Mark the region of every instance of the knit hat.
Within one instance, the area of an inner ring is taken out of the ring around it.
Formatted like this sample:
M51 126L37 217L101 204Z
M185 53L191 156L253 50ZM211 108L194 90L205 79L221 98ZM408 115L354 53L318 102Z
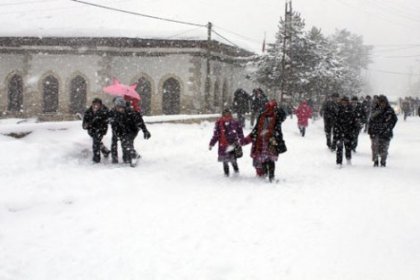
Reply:
M124 109L127 105L126 101L121 97L116 97L114 100L114 105L117 107L124 107Z

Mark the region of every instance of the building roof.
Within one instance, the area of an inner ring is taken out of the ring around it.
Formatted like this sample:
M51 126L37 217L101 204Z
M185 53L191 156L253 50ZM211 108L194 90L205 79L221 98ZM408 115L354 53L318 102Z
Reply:
M150 39L119 37L0 37L0 48L19 48L39 46L40 47L58 47L81 48L99 49L103 47L120 48L167 48L190 49L199 49L206 50L210 46L210 51L233 57L253 57L255 54L241 48L228 45L212 40L209 45L208 40L180 40L158 39Z

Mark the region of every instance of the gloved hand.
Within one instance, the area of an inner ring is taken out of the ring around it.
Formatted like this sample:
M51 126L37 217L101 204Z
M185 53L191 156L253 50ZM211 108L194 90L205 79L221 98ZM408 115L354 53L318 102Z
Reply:
M150 132L148 130L144 130L146 131L143 131L144 136L144 140L145 138L146 140L150 138L151 136Z
M210 144L209 146L209 151L211 151L212 150L212 146Z

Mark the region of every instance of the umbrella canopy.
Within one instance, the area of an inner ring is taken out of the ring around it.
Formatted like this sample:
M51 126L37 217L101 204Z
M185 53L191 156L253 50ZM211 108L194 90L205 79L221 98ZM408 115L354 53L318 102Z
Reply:
M140 96L136 91L137 84L134 84L129 86L122 84L115 77L113 80L113 84L109 86L103 88L104 92L114 96L118 96L127 97L135 100L140 101Z

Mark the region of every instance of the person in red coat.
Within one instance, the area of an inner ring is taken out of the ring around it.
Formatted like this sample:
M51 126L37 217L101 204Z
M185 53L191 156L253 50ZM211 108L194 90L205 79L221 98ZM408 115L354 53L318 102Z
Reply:
M303 138L305 136L306 128L308 125L308 119L312 117L312 108L307 104L306 100L303 100L295 111L298 121L298 127Z
M274 99L265 104L265 110L260 114L254 127L250 134L244 138L243 145L246 145L252 142L251 152L251 156L253 160L253 165L256 171L257 176L263 178L268 177L269 181L272 182L275 176L275 161L277 161L279 154L285 152L286 148L282 132L282 123L286 118L286 114L283 109L277 106L277 103Z

